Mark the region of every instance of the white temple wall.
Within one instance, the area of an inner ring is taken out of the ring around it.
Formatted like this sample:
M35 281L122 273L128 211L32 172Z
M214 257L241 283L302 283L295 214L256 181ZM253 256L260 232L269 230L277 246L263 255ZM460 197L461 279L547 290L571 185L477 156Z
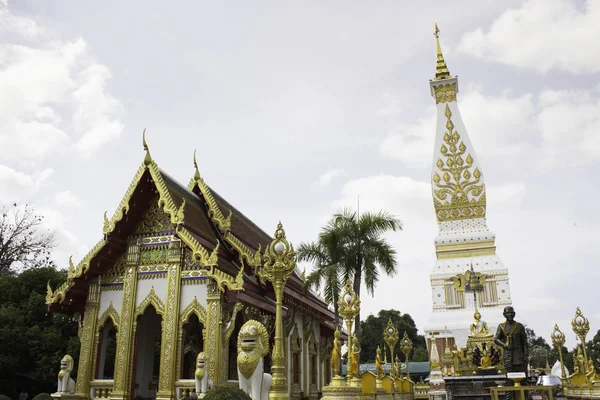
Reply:
M151 291L152 287L154 287L154 291L164 304L166 300L167 288L167 279L160 277L161 278L143 279L138 280L137 286L136 303L136 308L141 304Z
M121 314L122 302L122 290L107 290L103 288L101 289L100 298L98 316L100 317L108 308L112 302L113 307L119 315Z
M181 290L180 295L181 299L180 304L180 311L181 313L193 300L195 296L199 302L203 307L207 308L207 284L193 284L187 285L181 285Z

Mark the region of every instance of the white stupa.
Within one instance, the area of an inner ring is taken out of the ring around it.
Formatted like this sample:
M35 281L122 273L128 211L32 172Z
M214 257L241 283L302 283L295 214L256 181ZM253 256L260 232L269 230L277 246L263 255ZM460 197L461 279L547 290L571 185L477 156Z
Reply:
M433 303L433 308L425 330L427 335L434 333L438 340L445 338L453 338L459 348L465 346L476 306L488 324L490 333L495 333L498 324L504 320L502 313L504 307L511 304L508 270L496 254L495 235L488 229L486 220L487 204L483 171L461 117L457 102L458 78L450 75L439 44L439 31L436 24L437 60L435 79L430 81L431 93L436 102L437 121L431 180L433 201L439 229L435 242L437 260L430 275ZM480 282L483 290L477 294L477 306L474 302L473 293L465 292L466 278L464 273L472 267L473 271L484 275Z

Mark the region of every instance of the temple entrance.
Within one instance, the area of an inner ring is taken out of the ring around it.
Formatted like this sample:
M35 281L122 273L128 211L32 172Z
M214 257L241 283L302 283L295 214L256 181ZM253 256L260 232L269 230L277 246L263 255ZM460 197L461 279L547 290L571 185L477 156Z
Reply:
M183 353L180 379L194 379L196 366L196 359L198 354L204 350L204 345L203 334L204 326L196 314L192 314L183 326L182 347L181 355Z
M114 379L114 372L116 352L116 334L117 332L112 319L109 318L102 328L99 331L98 356L97 355L98 362L95 375L95 379Z
M235 326L234 330L231 335L229 340L228 347L228 367L227 380L238 380L237 361L237 343L239 331L245 322L244 313L241 312L236 315Z
M137 324L135 344L133 378L132 386L133 398L140 396L145 399L155 399L158 388L158 378L160 365L161 343L161 338L162 334L161 329L162 317L158 314L153 306L149 305L141 316L137 317Z

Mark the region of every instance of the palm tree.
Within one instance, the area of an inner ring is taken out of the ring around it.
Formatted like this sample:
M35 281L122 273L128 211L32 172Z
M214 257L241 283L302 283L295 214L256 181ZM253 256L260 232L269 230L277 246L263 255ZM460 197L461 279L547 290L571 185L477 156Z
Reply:
M317 242L305 243L301 243L298 248L297 253L298 260L310 262L314 263L314 270L305 278L304 285L305 290L314 289L319 290L322 285L324 286L323 295L326 302L333 305L335 314L335 324L338 325L339 321L338 303L342 288L341 282L346 281L340 279L341 276L348 278L348 274L345 269L345 265L343 258L343 245L345 238L341 237L330 221L319 235Z
M342 287L342 282L348 279L353 279L353 290L360 296L361 283L364 281L368 294L373 295L381 270L388 276L393 276L397 273L396 260L396 252L384 237L385 232L402 230L401 221L383 210L376 213L365 213L360 215L348 207L337 212L322 230L316 243L301 244L297 255L301 261L311 261L315 263L315 267L305 281L305 288L318 288L325 283L325 301L332 303L336 312L336 324L338 319L337 314L337 304ZM360 315L358 315L355 322L356 332L360 326Z

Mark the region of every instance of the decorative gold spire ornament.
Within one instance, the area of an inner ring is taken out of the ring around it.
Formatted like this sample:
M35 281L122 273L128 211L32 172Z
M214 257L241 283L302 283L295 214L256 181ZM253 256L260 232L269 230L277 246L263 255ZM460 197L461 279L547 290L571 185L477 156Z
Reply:
M447 66L442 53L439 38L440 31L436 23L434 26L434 35L436 39L437 53L435 80L447 79L451 77Z
M402 352L403 352L405 356L406 370L406 375L408 379L410 379L409 362L409 358L411 350L412 352L413 346L413 342L408 336L407 332L405 330L403 337L403 338L400 343L400 348ZM435 345L435 340L432 332L432 344ZM439 362L439 356L438 358L438 364Z
M194 177L193 179L196 180L196 181L201 179L200 173L199 172L198 165L196 159L196 150L194 150L194 152L193 161L195 170Z
M383 334L385 343L387 343L389 347L391 355L391 359L393 363L394 357L394 348L399 338L398 330L393 324L391 318L387 321L387 326L384 330ZM390 374L393 378L395 376L394 369L390 367Z
M348 340L348 352L350 355L350 350L353 343L352 324L360 311L360 300L354 291L350 280L348 280L345 285L344 290L338 301L338 310L339 314L345 321L347 326ZM347 380L349 384L353 377L351 373L347 373Z
M565 336L563 332L559 328L557 324L555 324L554 329L552 333L552 342L555 347L559 353L559 357L561 365L561 371L562 379L565 380L566 378L566 374L563 359L562 349L565 343Z
M587 353L585 344L586 342L586 336L590 328L589 324L589 320L585 317L583 315L579 307L577 307L575 316L572 321L572 328L574 332L580 340L582 344L583 352L583 360L586 366L588 361L587 358Z
M150 165L153 161L149 151L148 145L147 144L145 134L146 130L144 127L143 134L143 148L146 153L144 160L144 165L146 166Z
M273 381L269 394L269 400L288 400L289 396L288 392L287 381L285 374L285 359L283 343L282 300L284 288L288 278L292 274L296 267L296 254L293 247L287 240L281 222L279 222L273 240L265 250L264 257L264 262L261 273L262 279L269 280L272 284L274 289L276 300L276 311L275 340L273 352L273 363L272 367Z

